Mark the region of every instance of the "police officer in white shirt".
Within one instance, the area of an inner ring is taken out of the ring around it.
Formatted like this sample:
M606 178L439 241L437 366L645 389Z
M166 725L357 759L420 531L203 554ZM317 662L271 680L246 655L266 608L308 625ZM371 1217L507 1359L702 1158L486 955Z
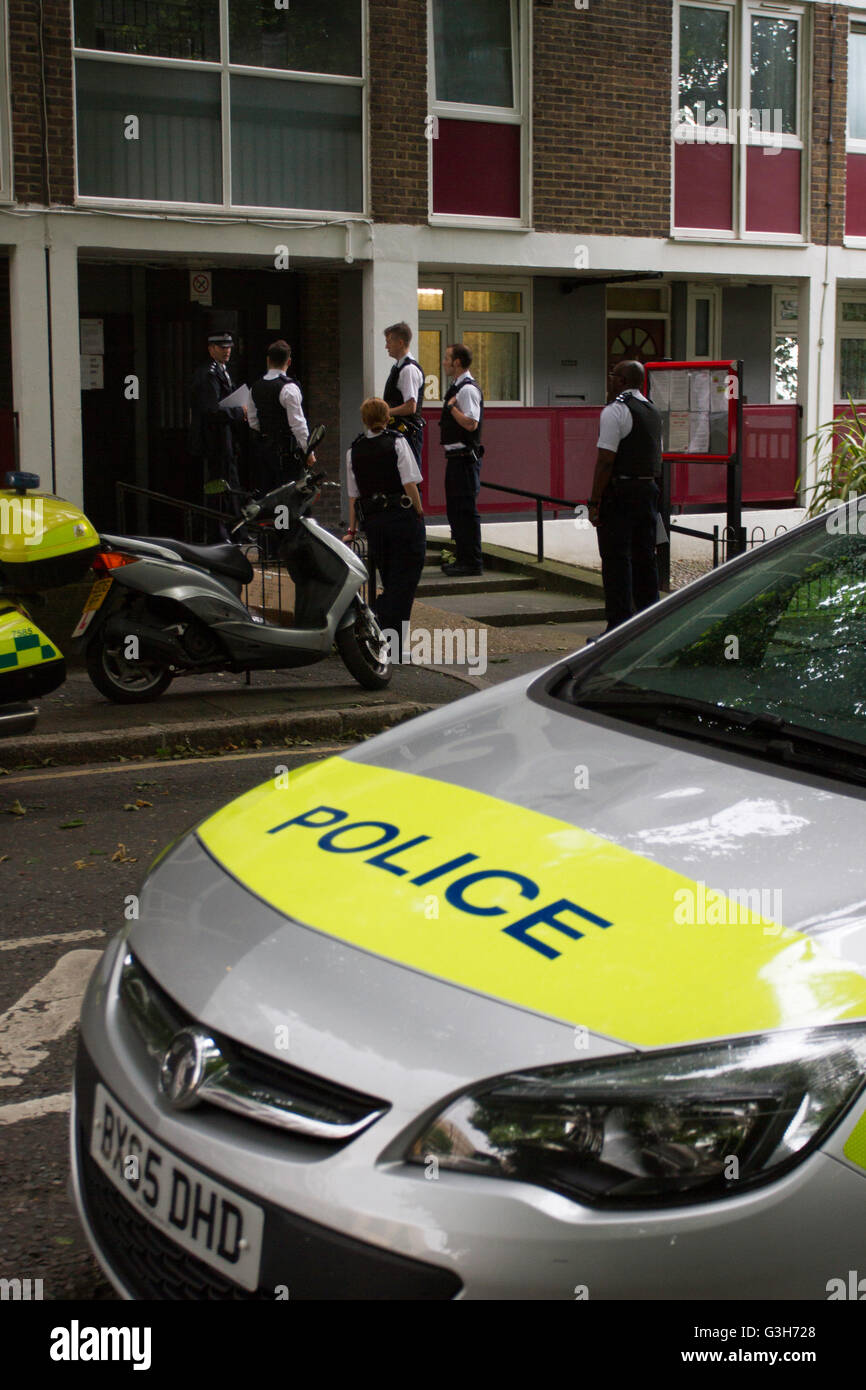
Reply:
M589 509L589 521L596 527L601 560L608 631L659 600L656 548L657 517L660 494L662 419L657 409L642 392L646 374L640 361L617 363L610 376L614 399L601 413L597 460Z
M254 491L265 492L300 476L310 432L303 411L300 384L287 372L291 362L291 348L285 340L276 340L267 350L267 373L253 384L247 411L248 422L256 442L253 461ZM310 463L315 463L315 456L311 454Z
M383 588L373 606L381 629L395 633L398 650L402 650L405 623L407 631L416 589L424 565L426 550L426 534L418 485L422 480L420 469L404 437L387 427L391 408L382 398L365 399L360 411L365 432L357 437L347 452L347 489L349 497L349 530L343 538L346 543L354 539L360 524L368 538L371 576L377 568L381 576Z
M391 408L391 415L399 431L404 433L420 467L422 450L424 422L421 412L421 403L423 396L424 377L419 363L408 354L413 333L407 323L399 322L384 330L386 350L394 362L383 392L383 397Z
M471 350L462 343L447 346L443 359L443 372L453 380L444 395L440 424L440 437L446 456L445 489L447 515L456 552L455 562L442 564L443 573L455 577L479 575L483 572L480 519L476 500L480 489L480 461L484 451L481 442L484 404L481 389L469 371L472 360Z

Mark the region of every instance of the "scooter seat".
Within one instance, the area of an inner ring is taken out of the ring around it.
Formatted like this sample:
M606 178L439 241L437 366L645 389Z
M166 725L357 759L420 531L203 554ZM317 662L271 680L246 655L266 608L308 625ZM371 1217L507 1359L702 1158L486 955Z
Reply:
M219 574L223 574L244 584L251 582L253 578L253 569L247 557L239 547L228 542L211 545L198 545L179 541L173 538L155 537L141 537L141 539L172 549L182 558L195 565Z

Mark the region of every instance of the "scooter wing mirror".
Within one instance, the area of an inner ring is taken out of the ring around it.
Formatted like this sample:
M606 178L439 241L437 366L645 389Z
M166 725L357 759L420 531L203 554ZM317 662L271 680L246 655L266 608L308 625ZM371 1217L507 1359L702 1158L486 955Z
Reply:
M307 457L315 451L327 431L324 424L320 424L314 428L309 437L306 453Z
M228 482L224 479L214 479L207 482L204 487L204 493L207 495L217 495L227 493L230 489Z
M9 489L15 490L19 495L23 495L27 490L33 490L38 488L40 484L40 476L33 473L10 471L5 474L5 486Z

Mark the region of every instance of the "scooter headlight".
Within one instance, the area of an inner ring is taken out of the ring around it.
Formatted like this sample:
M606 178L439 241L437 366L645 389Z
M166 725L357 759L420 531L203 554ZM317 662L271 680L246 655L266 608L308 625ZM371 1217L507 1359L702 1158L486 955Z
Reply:
M438 1168L526 1182L546 1187L583 1202L610 1207L660 1206L725 1197L776 1178L811 1152L837 1123L862 1086L866 1067L866 1028L860 1025L763 1035L719 1044L513 1073L484 1083L455 1099L417 1136L405 1157L414 1164L435 1161Z

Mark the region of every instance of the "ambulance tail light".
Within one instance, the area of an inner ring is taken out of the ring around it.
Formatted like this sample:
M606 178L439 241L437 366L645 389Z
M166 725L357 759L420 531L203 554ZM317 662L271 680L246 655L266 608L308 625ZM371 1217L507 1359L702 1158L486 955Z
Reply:
M861 1090L866 1074L866 1027L853 1025L767 1034L728 1042L513 1073L486 1082L453 1100L415 1138L405 1156L410 1163L539 1185L583 1203L610 1208L666 1206L733 1196L777 1178L812 1152L835 1126Z

